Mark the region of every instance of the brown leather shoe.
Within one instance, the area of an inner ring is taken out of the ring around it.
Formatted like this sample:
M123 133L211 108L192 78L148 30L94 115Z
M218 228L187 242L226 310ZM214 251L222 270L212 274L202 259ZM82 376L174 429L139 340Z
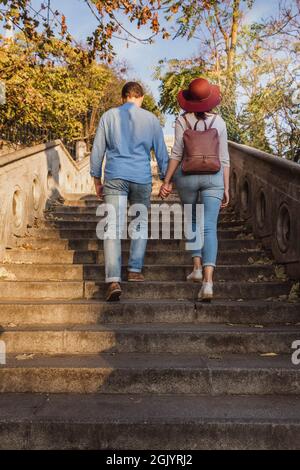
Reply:
M110 282L107 292L106 301L118 301L122 293L122 291L119 283L117 282L112 282L111 284Z
M128 281L131 282L144 282L145 280L145 279L142 273L132 272L128 272Z

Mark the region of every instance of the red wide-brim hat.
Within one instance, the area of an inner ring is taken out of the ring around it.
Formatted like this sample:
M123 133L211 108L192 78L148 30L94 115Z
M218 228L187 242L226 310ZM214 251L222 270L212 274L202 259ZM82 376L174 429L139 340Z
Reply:
M219 86L210 84L206 79L200 78L192 81L187 90L183 90L178 93L177 98L179 104L182 109L188 112L204 112L209 111L219 105L221 101L221 94Z

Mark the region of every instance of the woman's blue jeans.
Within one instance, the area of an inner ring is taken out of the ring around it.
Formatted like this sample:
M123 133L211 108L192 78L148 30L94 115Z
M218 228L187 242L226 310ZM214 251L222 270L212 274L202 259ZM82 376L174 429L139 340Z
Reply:
M183 205L188 204L192 205L192 230L194 234L201 232L201 227L196 219L196 207L198 203L203 204L204 214L204 233L201 234L204 241L202 247L196 247L190 251L192 257L202 257L202 266L216 266L216 261L218 248L217 229L217 225L220 208L224 193L224 185L223 168L217 173L209 175L184 175L180 166L175 174L173 179Z
M121 248L121 242L123 231L127 229L126 218L129 203L131 207L134 204L141 204L146 210L141 210L139 219L138 230L142 236L131 240L128 267L128 271L133 272L141 272L143 267L148 235L148 209L150 205L150 200L152 189L152 183L148 184L139 184L120 179L115 179L104 182L104 200L106 204L110 204L114 209L116 215L108 215L107 224L107 231L117 235L114 237L104 239L105 273L105 279L107 283L116 282L121 282L121 276L122 257Z

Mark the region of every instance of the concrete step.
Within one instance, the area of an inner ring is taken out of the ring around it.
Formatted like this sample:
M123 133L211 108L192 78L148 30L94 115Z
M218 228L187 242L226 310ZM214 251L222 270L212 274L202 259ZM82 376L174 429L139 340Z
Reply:
M0 323L1 327L12 326L35 325L68 324L114 324L119 323L123 324L140 323L218 323L241 324L252 326L283 324L299 324L299 317L300 303L294 304L283 302L256 300L232 301L225 299L215 301L209 304L200 302L167 300L140 300L124 301L116 303L109 303L98 300L56 301L0 302Z
M96 250L103 249L103 241L98 239L95 236L91 238L62 239L64 238L41 238L27 237L16 239L17 246L26 248L27 249L39 249L43 250L52 249L90 250ZM246 239L224 239L219 241L219 247L220 251L233 250L261 250L262 246L258 240ZM169 250L185 250L185 241L181 240L153 240L149 239L147 245L148 249L165 252ZM122 245L123 249L129 249L130 245L130 240L123 240Z
M96 215L94 211L80 212L56 212L46 213L45 216L45 223L56 223L59 225L63 223L70 224L87 224L96 224L103 218ZM246 225L246 222L240 219L233 220L229 220L221 217L218 224L219 228L237 228L244 229ZM182 223L182 218L177 218L171 217L172 225L176 220L176 223ZM152 218L149 221L148 225L151 225L151 220L160 220L162 219Z
M53 206L49 211L45 211L45 218L50 217L48 218L55 217L64 217L64 215L72 217L81 217L85 218L90 217L96 217L96 211L99 206L94 204L91 206L73 206L63 205ZM244 223L243 219L232 211L225 211L221 210L219 217L219 222L233 222Z
M139 299L149 298L154 299L185 299L196 300L199 290L199 285L178 281L174 282L158 281L147 281L144 283L123 283L124 290L123 295L124 300L132 298ZM229 281L225 282L214 282L214 298L241 299L265 299L271 297L277 297L281 295L285 295L289 293L291 287L291 283L286 283L273 281L265 282L236 282ZM85 281L85 298L99 298L103 299L107 288L106 284L101 282Z
M78 194L74 194L71 198L66 198L63 203L64 206L75 206L79 207L81 206L98 205L104 203L98 199L95 194L90 194L85 197L78 197ZM171 205L175 203L180 203L180 199L177 192L172 193L166 200L162 200L154 190L151 197L151 205L159 205L163 204L167 205ZM232 213L232 209L230 206L222 210L223 213ZM159 180L157 189L161 187L161 183ZM62 204L57 205L61 206Z
M5 258L5 263L33 264L37 263L44 264L50 263L59 264L104 264L104 254L103 250L77 250L79 251L65 249L51 250L10 249L6 251ZM237 264L236 265L259 263L266 263L273 264L272 260L266 258L265 252L261 250L252 250L252 252L232 250L219 251L217 263L219 265ZM162 252L147 250L145 258L145 264L155 264L158 262L161 264L176 263L186 265L191 265L191 256L187 253L181 250L173 250ZM128 263L129 250L123 250L122 255L124 263Z
M92 325L64 325L63 330L61 325L48 325L21 327L10 327L2 328L1 339L5 342L7 354L41 354L58 355L62 354L75 355L107 353L129 353L133 352L146 353L196 353L200 355L237 354L261 353L292 354L291 344L300 338L300 326L271 326L260 328L239 325L235 326L216 324L160 324L150 323L152 324L112 325Z
M115 354L103 353L99 355L71 356L34 356L22 361L14 356L8 356L6 366L0 366L0 393L76 393L87 394L91 393L150 394L197 394L214 396L219 395L275 395L279 394L300 395L300 368L292 364L290 355L283 355L270 358L256 355L227 355L216 357L207 357L189 353L180 354L130 353Z
M263 450L300 449L300 397L284 395L276 396L221 396L155 395L133 394L128 395L108 394L54 394L50 396L46 394L0 394L0 449L91 449L140 450L157 449L171 450L212 449L258 449Z
M32 281L81 281L85 280L94 281L105 281L105 269L104 265L85 264L85 265L78 264L66 265L65 264L0 264L0 268L2 275L2 279L21 281L26 281L29 279ZM235 281L254 280L276 280L274 266L270 265L252 265L233 265L219 266L216 271L215 278L216 281L225 280ZM147 281L185 281L187 276L192 270L191 265L186 266L177 264L167 265L144 265L143 272ZM123 266L123 279L127 279L127 267Z
M49 219L40 223L39 227L41 228L63 230L96 230L97 224L102 220L99 218L95 218L95 220L65 220L65 218L60 218L56 220ZM224 223L220 222L218 226L219 231L228 231L235 235L239 233L248 231L246 225L238 224L234 225L232 222L228 223ZM165 225L165 222L163 226L162 221L158 221L150 222L149 220L148 225L148 231L154 230L160 230L160 232ZM174 221L172 219L170 222L170 229L172 234L174 227L178 228L180 225L184 231L184 225L182 219ZM131 224L129 220L127 225Z
M49 227L47 228L33 228L28 230L29 236L36 238L40 238L57 239L57 238L74 240L77 239L83 239L97 240L98 238L96 232L96 223L95 227L91 229L85 228L78 228L78 229L74 227L69 229L62 228L62 229L57 228L57 229ZM227 240L227 239L244 241L243 235L240 230L218 230L218 234L219 240ZM162 234L161 230L157 231L158 230L150 231L149 234L149 240L160 241L163 243L171 241L174 239L173 231L171 228L170 233L170 238L166 239L162 239ZM184 239L180 240L173 240L177 242L182 241L184 244ZM260 241L256 240L257 244ZM247 237L246 233L244 237Z
M0 281L0 300L36 300L55 299L59 300L68 299L104 299L106 294L107 285L103 282L83 281ZM199 284L188 283L183 281L170 282L164 281L145 281L144 283L122 282L123 288L122 299L174 299L178 300L183 299L195 300L199 291ZM290 282L279 282L274 281L262 282L241 282L229 281L227 282L215 282L214 287L214 297L217 299L221 298L232 299L256 299L277 298L282 295L288 295L292 285Z

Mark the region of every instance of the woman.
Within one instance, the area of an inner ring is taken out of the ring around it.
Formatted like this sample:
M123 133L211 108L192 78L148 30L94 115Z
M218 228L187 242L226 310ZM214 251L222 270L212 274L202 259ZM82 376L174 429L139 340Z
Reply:
M191 250L194 265L192 273L186 277L188 281L199 282L203 281L199 295L199 299L209 301L213 298L213 275L216 263L218 243L217 236L217 222L220 209L229 206L229 170L230 164L228 148L226 124L220 116L211 112L221 101L221 94L218 86L210 84L207 80L200 78L192 81L187 90L180 91L177 98L180 107L186 112L177 119L175 127L175 141L164 182L160 190L160 196L165 199L172 190L172 181L174 181L182 203L192 205L192 224L193 234L201 229L196 223L196 207L200 194L200 201L204 207L204 243L202 248ZM188 126L194 129L197 123L196 130L203 131L211 125L217 129L219 138L219 156L222 168L217 173L209 174L184 174L180 165L183 158L184 148L183 135Z

